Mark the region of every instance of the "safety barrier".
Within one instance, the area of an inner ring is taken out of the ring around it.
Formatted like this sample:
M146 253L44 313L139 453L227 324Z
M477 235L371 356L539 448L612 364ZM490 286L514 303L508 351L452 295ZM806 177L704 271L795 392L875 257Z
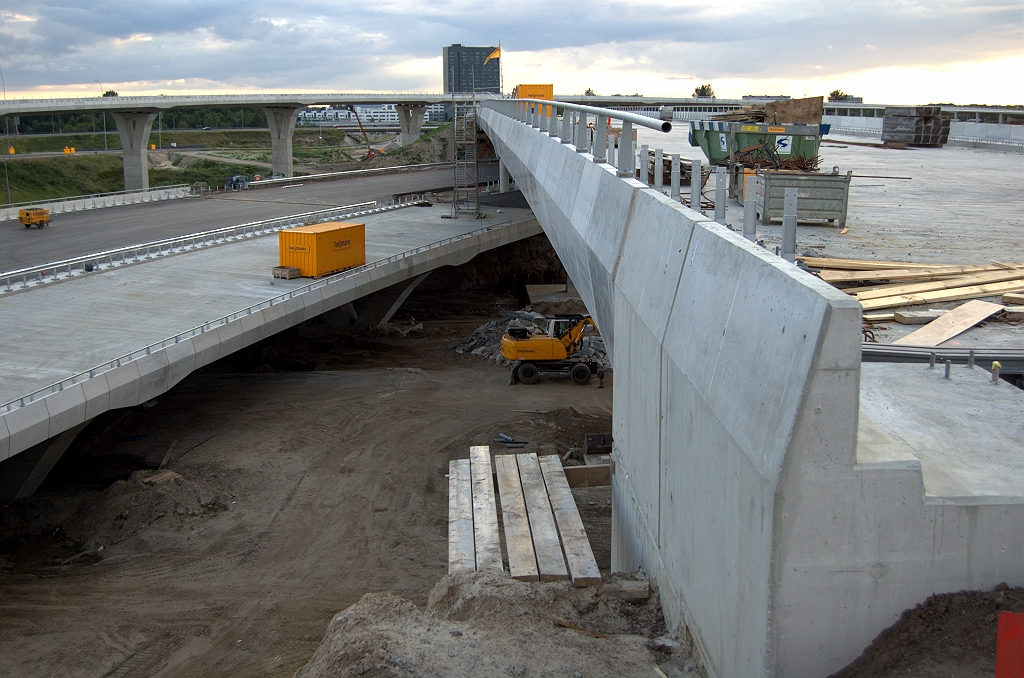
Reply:
M0 221L17 219L19 210L30 207L45 208L53 214L61 214L114 206L143 203L186 197L192 195L190 186L183 184L162 187L113 192L71 197L57 200L43 200L12 204L0 208Z

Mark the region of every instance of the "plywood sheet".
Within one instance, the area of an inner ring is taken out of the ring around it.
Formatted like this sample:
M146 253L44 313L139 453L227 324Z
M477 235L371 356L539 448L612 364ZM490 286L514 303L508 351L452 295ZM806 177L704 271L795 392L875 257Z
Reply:
M972 300L948 312L917 330L893 342L895 344L919 346L936 346L956 336L1003 309L1002 305L992 303L979 300Z

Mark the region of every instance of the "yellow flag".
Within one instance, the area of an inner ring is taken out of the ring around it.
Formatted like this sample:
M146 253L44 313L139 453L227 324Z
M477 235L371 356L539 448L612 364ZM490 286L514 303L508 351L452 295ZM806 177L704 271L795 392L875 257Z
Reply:
M501 54L501 50L500 46L487 56L483 63L485 66L491 59L500 58Z

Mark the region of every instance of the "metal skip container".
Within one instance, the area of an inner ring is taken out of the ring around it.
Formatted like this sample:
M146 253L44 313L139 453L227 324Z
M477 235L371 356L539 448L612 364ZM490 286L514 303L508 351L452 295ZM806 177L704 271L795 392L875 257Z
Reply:
M279 231L280 266L298 268L302 277L317 278L365 264L365 223L328 222Z

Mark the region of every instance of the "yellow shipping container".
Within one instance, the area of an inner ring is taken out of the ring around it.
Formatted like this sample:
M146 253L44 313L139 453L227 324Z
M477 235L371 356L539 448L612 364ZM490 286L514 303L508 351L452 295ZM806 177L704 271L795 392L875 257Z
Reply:
M316 278L365 264L365 223L354 223L329 222L279 231L280 266L287 266L299 268L301 276Z
M553 92L553 84L518 84L513 91L513 98L528 99L536 99L550 101L554 99Z

